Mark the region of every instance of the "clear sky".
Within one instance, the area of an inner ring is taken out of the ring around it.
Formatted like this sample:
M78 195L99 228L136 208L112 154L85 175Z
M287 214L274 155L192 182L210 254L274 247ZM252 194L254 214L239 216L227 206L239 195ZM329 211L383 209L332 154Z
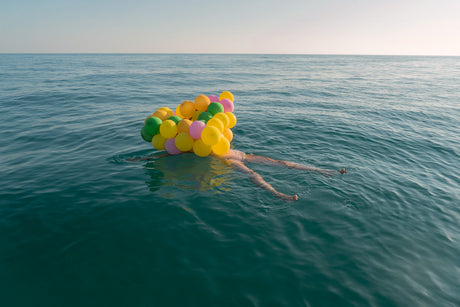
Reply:
M208 0L126 0L0 0L0 53L32 52L93 53L280 53L313 54L361 54L460 55L460 0L264 0L234 0L230 1Z

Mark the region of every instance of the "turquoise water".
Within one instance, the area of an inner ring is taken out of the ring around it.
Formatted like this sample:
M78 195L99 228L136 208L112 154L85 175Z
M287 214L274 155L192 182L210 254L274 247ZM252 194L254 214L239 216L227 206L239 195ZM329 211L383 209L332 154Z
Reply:
M457 167L460 160L460 57L222 55L1 55L0 67L0 306L425 306L460 306L460 174ZM160 106L172 107L199 94L218 94L225 89L234 92L237 121L232 147L245 152L331 169L347 168L347 174L328 177L303 171L258 165L250 166L281 192L300 196L295 203L277 199L216 159L187 155L163 157L139 136L144 118ZM132 162L127 159L154 156L153 160Z

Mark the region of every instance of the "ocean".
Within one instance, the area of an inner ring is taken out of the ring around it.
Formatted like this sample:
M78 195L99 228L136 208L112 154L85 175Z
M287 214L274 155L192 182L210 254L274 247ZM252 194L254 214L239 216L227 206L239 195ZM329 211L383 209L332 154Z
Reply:
M0 54L0 306L460 306L460 299L460 133L460 57L405 56L140 54ZM141 138L140 132L145 118L161 106L174 108L184 100L193 100L198 94L217 95L224 90L234 93L236 122L232 147L243 152L334 170L346 168L348 173L326 177L318 173L257 164L247 165L280 192L300 197L295 203L281 200L253 184L247 177L213 157L200 158L192 154L164 156Z

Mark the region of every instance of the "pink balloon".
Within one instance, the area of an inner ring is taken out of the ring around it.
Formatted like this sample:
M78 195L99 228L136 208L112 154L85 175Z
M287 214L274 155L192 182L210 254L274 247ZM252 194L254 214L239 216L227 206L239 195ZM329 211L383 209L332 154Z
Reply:
M165 148L169 154L174 155L176 155L182 153L176 146L175 143L175 138L169 138L171 139L167 139L165 143Z
M224 109L224 112L233 112L234 106L233 102L231 100L227 99L223 99L219 102L223 105Z
M208 98L209 98L211 103L214 102L219 102L219 97L215 95L209 95Z
M189 132L190 136L194 139L200 139L202 130L204 129L206 125L204 122L200 121L196 121L192 123L189 128Z

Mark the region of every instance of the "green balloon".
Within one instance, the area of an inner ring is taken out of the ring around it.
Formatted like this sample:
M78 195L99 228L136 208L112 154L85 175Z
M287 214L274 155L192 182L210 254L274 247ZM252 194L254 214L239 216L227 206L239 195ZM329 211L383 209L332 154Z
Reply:
M143 139L147 142L151 142L153 137L154 136L150 135L147 131L146 133L145 124L144 126L141 130L141 135Z
M162 121L160 118L156 117L151 117L147 119L144 126L146 132L150 135L155 135L159 133L159 129L162 123Z
M205 111L201 113L200 113L197 119L198 120L202 121L206 123L207 123L208 120L212 118L212 114L206 111Z
M176 124L177 125L181 120L182 119L178 116L172 115L174 116L172 116L167 119L174 121Z
M224 108L222 104L218 102L214 102L210 103L207 109L207 113L208 112L213 116L218 113L222 113L224 112Z

